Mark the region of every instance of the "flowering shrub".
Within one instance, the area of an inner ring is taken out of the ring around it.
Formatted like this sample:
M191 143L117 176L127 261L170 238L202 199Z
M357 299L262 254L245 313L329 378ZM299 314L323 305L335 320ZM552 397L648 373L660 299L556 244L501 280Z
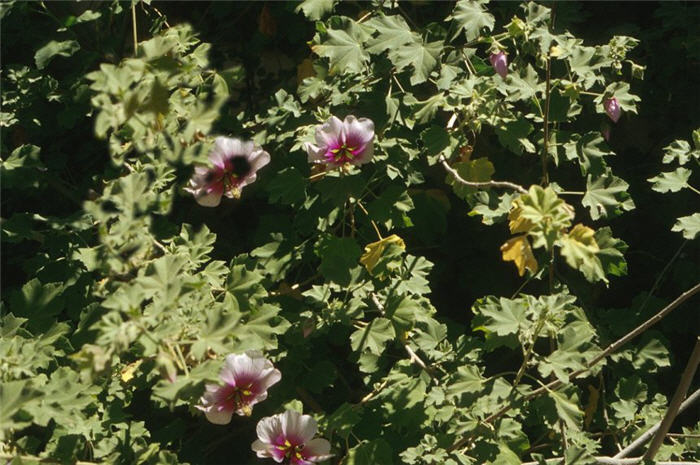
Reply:
M166 2L3 3L2 176L3 293L0 338L0 456L10 463L159 463L412 464L629 463L698 460L695 370L700 356L692 313L699 291L697 185L700 139L691 99L699 58L694 46L697 8L672 3L645 7L632 28L615 14L577 3L383 2L360 3L308 0L301 3L212 3L201 10ZM681 65L692 71L669 78Z

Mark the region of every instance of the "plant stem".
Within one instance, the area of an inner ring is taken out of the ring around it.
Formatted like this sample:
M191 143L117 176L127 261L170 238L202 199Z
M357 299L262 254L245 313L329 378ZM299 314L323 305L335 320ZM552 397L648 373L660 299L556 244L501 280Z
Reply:
M548 160L549 127L550 93L551 95L551 60L548 54L546 64L546 80L544 116L544 132L543 151L541 156L543 181L544 185L549 185L549 178L547 166Z
M377 225L371 217L368 212L362 204L359 199L355 199L356 204L360 209L366 215L370 221L380 241L381 239L382 241L382 236Z
M685 397L700 362L700 337L698 337L694 348L687 365L681 377L679 384L669 405L669 407L659 427L658 431L652 440L647 451L644 456L645 460L651 461L657 453L679 410L682 402Z
M448 161L442 155L439 160L445 169L447 171L460 183L471 187L480 188L487 188L491 187L513 189L523 194L527 194L527 190L521 186L507 181L496 181L478 182L468 181L462 178L447 162Z
M135 0L131 0L131 5L132 27L133 38L134 52L134 56L138 55L137 54L138 43L137 32L136 12L135 7Z
M417 365L427 373L432 379L435 375L432 368L427 365L410 347L407 343L402 344L409 355L411 362ZM370 296L373 303L383 316L385 314L384 310L384 306L380 303L376 294L371 292Z

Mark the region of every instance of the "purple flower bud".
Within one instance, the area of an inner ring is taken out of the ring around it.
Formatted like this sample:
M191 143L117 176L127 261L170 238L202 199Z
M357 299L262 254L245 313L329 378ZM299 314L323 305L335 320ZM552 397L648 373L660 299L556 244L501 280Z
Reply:
M507 77L508 71L508 65L507 56L504 52L499 50L499 51L490 55L489 59L495 71L503 78Z
M305 148L307 152L309 162L320 163L336 167L347 163L359 165L369 162L373 155L374 124L370 119L364 118L357 119L353 115L349 115L342 121L333 115L325 124L316 126L316 144L306 143Z
M615 123L617 123L621 115L621 108L617 99L613 97L610 99L606 99L603 103L604 108L606 113L611 120Z

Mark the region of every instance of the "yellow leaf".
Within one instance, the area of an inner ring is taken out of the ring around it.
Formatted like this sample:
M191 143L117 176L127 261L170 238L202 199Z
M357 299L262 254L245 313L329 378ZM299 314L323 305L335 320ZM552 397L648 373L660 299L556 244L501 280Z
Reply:
M391 244L394 244L398 246L403 250L405 250L405 244L402 238L394 234L375 242L368 244L365 248L365 252L360 259L360 263L364 265L367 270L370 274L380 259L385 248Z
M305 78L314 76L315 74L313 67L313 61L309 58L305 58L297 67L297 84L300 85Z
M514 261L518 269L519 276L523 276L527 267L532 273L536 273L538 269L538 264L532 252L529 242L524 234L510 239L501 246L502 255L503 261Z
M589 400L587 405L585 409L585 417L584 422L585 428L588 428L592 420L594 414L597 409L598 402L599 398L599 390L592 385L588 385L589 395Z
M143 361L142 359L141 359L128 365L121 370L121 379L124 383L128 383L133 378L136 371Z
M509 227L512 234L521 233L525 233L529 232L532 228L534 226L532 222L522 217L522 207L518 198L513 203L510 211L508 216L509 220Z

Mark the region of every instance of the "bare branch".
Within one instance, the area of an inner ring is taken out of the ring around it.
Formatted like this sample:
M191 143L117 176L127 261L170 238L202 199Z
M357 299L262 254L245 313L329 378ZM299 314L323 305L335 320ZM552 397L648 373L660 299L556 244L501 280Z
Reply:
M660 427L662 422L660 421L653 426L613 457L615 459L623 458L638 447L648 441ZM681 404L678 410L679 414L685 410L700 398L700 389L698 389Z
M462 178L455 169L450 166L444 156L440 156L439 160L447 172L448 171L459 183L479 189L492 187L497 188L503 188L515 190L523 194L527 194L527 190L521 186L507 181L494 181L480 182L468 181Z
M642 463L643 457L631 458L625 458L617 459L609 457L596 457L595 460L597 465L634 465ZM655 465L697 465L697 462L668 461L666 462L655 462ZM559 464L564 462L564 458L560 457L558 458L554 458L543 460L547 464ZM532 461L523 463L520 465L537 465L543 462Z
M671 401L668 409L662 421L658 431L652 440L648 449L644 456L645 460L651 461L657 453L677 414L681 404L686 395L694 376L700 362L700 337L698 337L694 348L687 365L682 375L678 386Z

